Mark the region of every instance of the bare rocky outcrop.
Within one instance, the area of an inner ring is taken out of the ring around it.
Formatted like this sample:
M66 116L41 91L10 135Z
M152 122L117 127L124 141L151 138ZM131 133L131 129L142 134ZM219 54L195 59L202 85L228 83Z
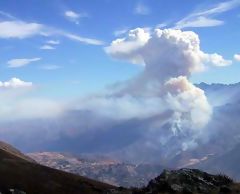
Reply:
M204 194L208 194L214 192L212 191L221 190L225 190L223 189L224 187L226 191L227 190L226 188L233 183L232 179L224 175L212 175L197 169L182 169L178 170L164 170L162 174L156 178L149 182L148 186L140 191L143 193L154 194L164 192L171 193L194 194L192 193Z

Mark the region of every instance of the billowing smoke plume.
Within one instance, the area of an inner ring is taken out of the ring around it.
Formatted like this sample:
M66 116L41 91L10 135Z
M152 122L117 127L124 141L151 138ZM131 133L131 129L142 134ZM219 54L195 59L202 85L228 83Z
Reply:
M186 77L180 76L178 77L169 79L165 84L165 90L167 91L167 95L166 100L168 104L170 109L171 109L178 115L179 123L185 124L183 128L196 129L203 128L206 123L208 122L211 115L211 110L210 106L207 101L207 99L203 91L203 90L200 89L196 87L188 81ZM179 127L182 128L182 126Z
M131 30L126 38L118 39L112 42L112 43L109 47L105 48L106 52L113 57L131 62L136 64L140 64L145 65L145 70L144 74L147 75L153 79L166 79L170 77L185 76L190 76L192 73L197 72L204 70L205 66L206 65L210 64L218 66L222 66L227 65L232 62L228 60L224 60L222 56L215 53L211 54L204 53L200 48L200 42L199 38L197 34L191 31L185 31L169 29L162 30L160 29L155 29L153 33L140 28L134 29L136 30Z
M113 153L117 156L121 156L128 160L148 161L151 157L158 160L174 157L178 153L198 145L199 139L206 129L206 125L211 118L212 110L205 95L204 91L192 84L189 80L192 74L203 71L212 65L219 66L229 65L232 61L226 60L221 56L215 53L209 54L202 51L200 47L200 41L198 35L193 32L170 29L161 30L161 29L150 30L138 28L130 31L127 37L115 40L109 46L104 48L107 54L114 58L143 66L143 71L135 77L129 80L114 85L108 90L100 94L88 96L77 101L68 110L74 109L74 111L70 111L63 114L49 125L42 130L53 132L54 139L58 139L53 144L59 152L60 149L73 151L73 149L78 151L84 147L94 151ZM46 135L50 133L40 132L36 134ZM43 143L45 147L48 143Z
M144 146L148 152L154 147L158 151L158 155L167 156L192 147L196 146L199 138L204 132L204 126L208 123L211 118L212 110L202 89L198 88L189 81L190 76L194 73L204 71L206 67L211 65L222 66L227 65L231 62L226 60L221 56L215 53L213 54L204 53L200 48L200 41L198 35L193 32L169 29L162 30L157 28L154 31L138 28L130 31L127 37L115 40L105 50L111 57L143 66L143 71L137 76L119 84L115 84L112 89L103 94L89 97L82 99L78 106L78 110L92 112L97 117L109 118L117 123L125 123L133 119L137 119L142 122L145 130L141 138L130 143L121 154L132 153L128 155L133 156L133 154L140 144L142 151ZM98 126L105 125L100 122ZM114 129L114 125L112 125L112 130Z
M200 41L198 35L191 31L185 31L170 29L161 30L157 29L151 31L144 29L138 28L130 31L127 37L115 40L105 50L111 57L144 66L143 73L132 79L117 85L113 90L104 95L93 96L84 100L79 107L82 110L86 110L94 112L100 115L118 120L137 119L147 119L158 115L158 123L155 129L146 128L146 134L151 134L158 135L161 140L156 143L159 146L169 145L173 138L179 138L180 142L176 144L179 149L186 149L190 146L196 145L195 141L203 131L204 127L209 121L211 117L212 111L203 90L190 83L189 79L192 74L198 72L205 70L210 65L220 66L229 65L231 61L226 60L221 56L215 53L213 54L204 53L200 48ZM163 132L167 127L168 133ZM151 141L153 142L157 139Z
M139 28L131 30L126 38L117 39L111 43L111 45L105 48L106 53L115 58L128 61L132 63L144 65L144 71L137 77L124 83L120 84L119 89L108 95L91 99L91 103L96 103L92 107L85 103L84 108L96 111L100 114L106 114L110 116L122 118L123 114L125 118L128 116L132 118L147 117L166 112L171 111L172 115L169 121L175 126L177 125L179 130L199 130L207 124L211 116L211 108L203 91L190 83L188 79L193 73L202 71L209 65L221 65L229 63L223 57L215 53L211 54L204 53L200 48L200 42L197 34L190 31L184 31L169 29L162 30L157 28L152 32ZM222 60L215 60L217 58Z
M191 31L185 31L170 29L161 30L157 29L151 31L144 29L138 28L130 31L127 37L115 40L109 46L105 48L106 53L114 58L126 61L135 64L139 64L144 66L143 72L138 76L119 85L119 89L114 91L108 95L91 99L92 102L97 102L92 110L101 114L108 114L107 116L122 118L119 114L129 118L147 118L158 115L165 115L158 117L159 122L152 136L159 135L160 142L158 141L158 146L169 145L174 136L182 140L177 144L178 148L185 150L192 146L196 145L195 141L203 131L204 127L209 121L211 117L212 111L203 90L190 83L189 78L194 73L203 71L209 66L225 66L231 64L231 60L225 60L222 56L215 53L211 54L203 52L200 48L200 41L198 35ZM163 132L167 127L172 132L167 135ZM153 129L145 132L151 133ZM84 108L88 109L88 105ZM176 149L171 150L176 152Z

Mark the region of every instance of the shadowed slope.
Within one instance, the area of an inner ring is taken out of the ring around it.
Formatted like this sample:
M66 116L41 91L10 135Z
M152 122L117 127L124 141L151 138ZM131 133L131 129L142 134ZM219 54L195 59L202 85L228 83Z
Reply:
M4 190L12 188L18 189L30 194L79 194L83 193L85 194L89 193L93 194L98 193L105 193L105 191L115 187L95 181L79 176L42 166L36 163L32 162L20 152L14 149L10 146L4 143L1 143L0 152L0 189Z

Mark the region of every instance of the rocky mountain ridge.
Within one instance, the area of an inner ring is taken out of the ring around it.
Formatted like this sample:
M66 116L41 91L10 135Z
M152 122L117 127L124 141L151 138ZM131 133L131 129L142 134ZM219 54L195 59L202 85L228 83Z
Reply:
M163 171L163 166L154 164L133 164L119 161L104 157L100 157L95 156L90 158L86 156L78 156L65 153L51 152L41 152L37 153L31 153L27 155L39 163L46 166L87 177L96 180L110 184L118 186L131 187L141 187L146 186L149 181L159 175Z
M197 193L208 194L213 193L238 192L240 191L233 191L229 186L234 182L229 177L222 175L212 175L202 171L195 169L181 169L179 170L164 170L162 174L156 178L151 181L150 182L147 187L143 189L143 193L156 193L160 192L175 193L179 193L190 194Z

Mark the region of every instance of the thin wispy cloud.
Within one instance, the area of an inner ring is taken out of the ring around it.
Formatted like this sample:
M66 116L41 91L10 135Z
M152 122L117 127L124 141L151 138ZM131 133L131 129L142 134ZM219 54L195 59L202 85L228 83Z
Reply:
M104 43L100 40L94 39L80 36L66 31L61 29L57 29L46 25L34 22L29 23L29 22L22 21L15 18L11 18L11 20L1 21L0 22L0 30L1 28L0 34L0 38L5 39L12 38L16 38L20 39L29 38L35 36L46 36L50 37L57 36L62 36L71 40L77 41L86 44L97 45L101 45ZM60 42L54 42L52 40L50 44L57 44Z
M49 41L45 41L47 42L39 48L42 50L55 50L57 45L61 44L60 43L60 41L56 40L47 40Z
M139 2L134 9L134 13L140 15L146 15L150 14L151 11L149 7L141 2Z
M195 13L195 15L210 15L222 13L230 10L235 8L240 5L240 1L238 0L232 0L228 1L222 2L216 5L209 9L200 11L200 12Z
M60 41L58 40L50 40L45 43L49 44L56 45L60 44Z
M9 68L18 68L31 64L32 62L36 62L42 59L40 58L19 58L17 59L12 59L7 62Z
M117 37L123 35L129 31L129 29L127 28L123 28L121 29L115 30L113 34L115 34L113 35Z
M17 20L17 18L10 14L6 12L2 11L0 11L0 16L2 16L2 17L14 20Z
M180 29L188 27L210 27L219 26L224 24L224 21L215 19L208 18L204 16L200 16L193 19L187 20L182 20L179 22L177 24L175 28Z
M72 40L87 44L96 45L104 45L104 42L100 40L96 39L82 37L77 35L65 32L61 32L61 36L62 35Z
M42 50L52 50L56 49L56 48L50 45L44 45L39 48Z
M224 21L222 20L216 19L215 17L222 13L229 11L239 6L240 6L240 1L238 0L230 0L232 1L227 1L219 3L207 9L201 10L196 11L192 13L176 23L174 28L180 29L190 27L208 27L219 26L224 24Z
M156 28L160 28L160 29L165 27L169 24L165 23L161 23L159 24L158 24L154 27Z

